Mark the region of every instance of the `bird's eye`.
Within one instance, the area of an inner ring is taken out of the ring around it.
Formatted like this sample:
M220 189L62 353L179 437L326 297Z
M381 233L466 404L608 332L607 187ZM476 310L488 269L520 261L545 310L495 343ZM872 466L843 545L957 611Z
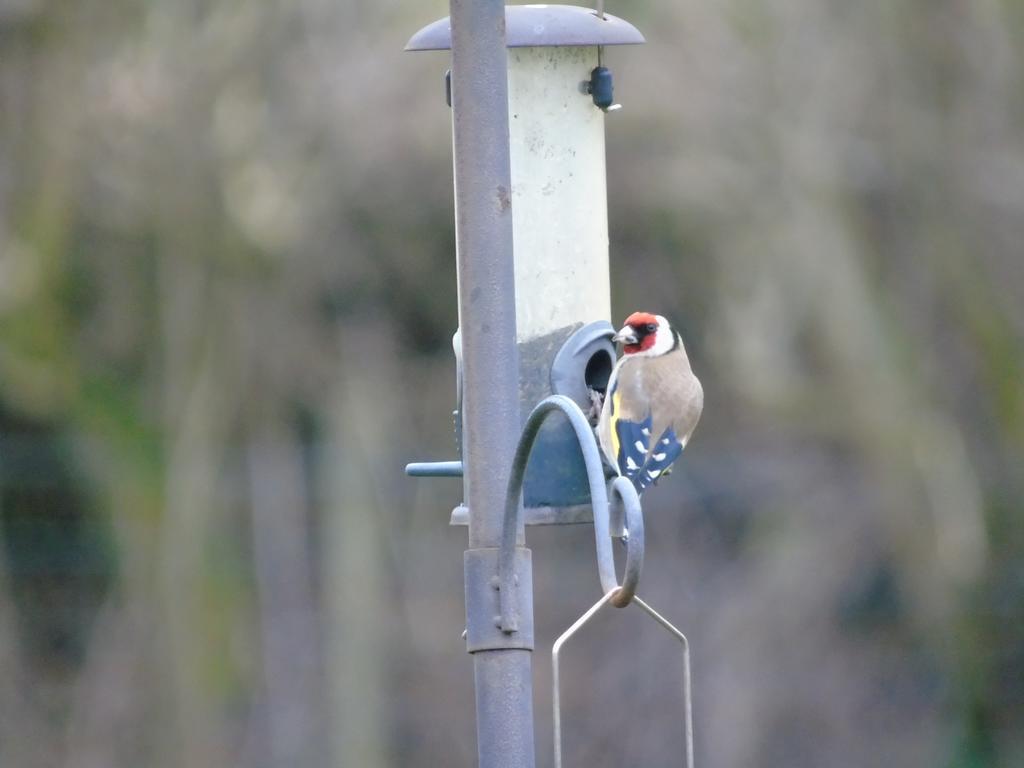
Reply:
M647 333L652 333L656 331L658 326L654 323L650 323L646 325L645 329Z

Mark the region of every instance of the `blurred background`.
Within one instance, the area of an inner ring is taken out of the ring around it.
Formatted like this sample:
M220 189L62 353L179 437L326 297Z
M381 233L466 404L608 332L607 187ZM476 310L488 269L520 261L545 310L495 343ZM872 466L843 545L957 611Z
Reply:
M448 11L444 0L303 0L279 5L236 0L0 0L0 762L17 768L151 766L455 766L475 763L472 666L463 646L462 556L467 532L447 525L460 483L403 477L405 461L453 457L455 286L449 113L442 94L447 54L402 54L408 36ZM606 120L614 319L643 308L677 317L707 396L703 420L675 475L645 497L649 547L641 594L685 630L693 643L697 763L704 766L1024 766L1024 94L1024 5L1012 0L618 0L607 7L647 33L648 45L607 51L623 110ZM677 647L633 609L604 614L566 651L566 761L595 766L678 764L682 746ZM534 666L539 765L550 765L549 649L554 637L599 596L591 528L532 529L538 645Z

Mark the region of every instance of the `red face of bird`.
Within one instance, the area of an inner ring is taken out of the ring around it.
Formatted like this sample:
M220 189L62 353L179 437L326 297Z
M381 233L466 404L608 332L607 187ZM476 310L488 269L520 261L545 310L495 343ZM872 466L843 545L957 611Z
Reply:
M655 357L670 351L675 345L674 333L668 321L662 316L644 312L635 312L627 318L624 325L613 338L613 341L623 343L623 354Z

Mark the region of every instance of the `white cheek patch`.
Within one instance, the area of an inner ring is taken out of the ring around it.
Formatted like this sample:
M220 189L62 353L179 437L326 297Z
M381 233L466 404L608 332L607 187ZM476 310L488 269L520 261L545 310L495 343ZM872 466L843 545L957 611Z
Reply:
M655 343L648 349L633 353L634 356L651 357L656 357L671 351L675 343L674 334L666 318L660 315L655 315L658 324L658 328L655 338Z

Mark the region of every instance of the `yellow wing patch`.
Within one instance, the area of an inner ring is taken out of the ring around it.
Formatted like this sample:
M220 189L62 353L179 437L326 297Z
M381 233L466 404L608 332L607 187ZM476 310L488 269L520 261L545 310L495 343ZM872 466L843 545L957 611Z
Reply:
M609 421L610 433L610 438L612 446L614 463L617 464L620 451L620 442L616 425L620 408L621 393L618 387L611 394L612 402Z

